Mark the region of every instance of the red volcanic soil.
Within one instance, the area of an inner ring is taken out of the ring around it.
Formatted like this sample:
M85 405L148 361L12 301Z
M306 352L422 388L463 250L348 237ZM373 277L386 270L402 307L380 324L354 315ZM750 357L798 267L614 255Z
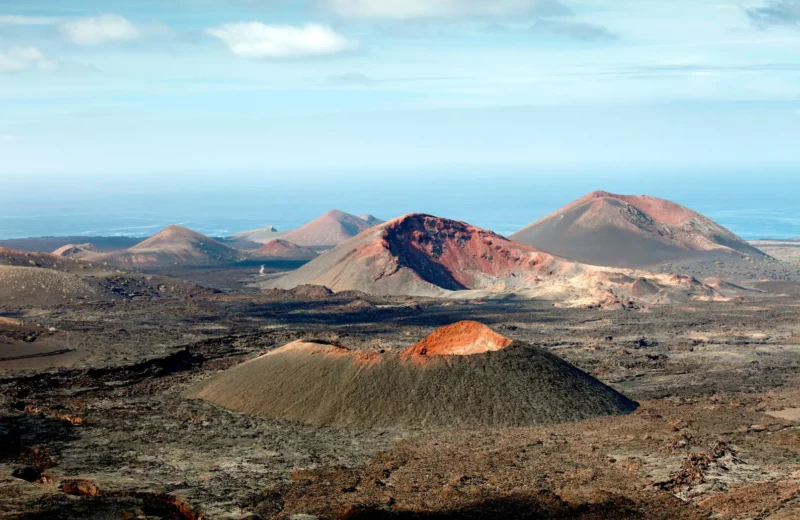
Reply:
M107 262L111 264L128 267L160 267L178 265L220 265L237 261L239 256L237 251L217 241L184 227L176 225L171 225L160 232L128 249L109 253L83 257L88 261L97 262Z
M495 332L488 327L480 323L472 321L462 321L451 325L438 328L423 340L403 351L402 356L441 356L456 355L461 356L478 354L499 350L511 345L512 340Z
M337 210L332 210L304 226L288 232L282 238L297 245L306 246L336 246L354 237L372 226L369 222L359 217Z
M515 278L519 282L539 275L546 276L569 269L572 263L555 258L532 247L512 242L496 234L461 222L420 214L411 214L375 227L289 274L270 283L272 287L288 289L303 284L324 285L336 291L355 289L374 294L402 294L436 296L448 291L482 288Z
M535 246L559 256L594 265L631 268L643 268L670 261L732 257L769 261L769 257L726 229L700 214L683 206L667 200L646 196L617 195L598 190L545 217L510 236L513 240Z
M267 243L252 253L252 258L263 259L298 260L311 260L318 256L317 252L309 248L298 245L282 239L276 239Z
M377 295L408 295L438 297L452 296L458 291L479 290L478 295L493 293L512 293L568 302L572 305L593 305L601 303L604 308L614 308L632 301L644 303L665 303L678 300L724 298L717 290L691 278L672 278L666 275L596 267L577 263L542 252L534 247L514 242L494 233L465 223L422 214L411 214L374 227L294 271L261 284L263 288L291 289L301 285L322 285L335 291L356 290Z
M509 340L498 341L495 334L474 322L448 327L431 335L427 341L434 348L454 354L459 348L456 338L468 341L491 339L490 345L483 345L470 354L425 357L353 351L343 347L298 341L221 372L186 391L184 397L203 399L232 410L278 419L301 421L317 425L330 425L361 428L426 427L444 428L465 427L469 428L519 426L580 420L601 416L631 413L638 405L589 375L542 349L522 344L495 350ZM442 341L441 349L432 343L436 337Z

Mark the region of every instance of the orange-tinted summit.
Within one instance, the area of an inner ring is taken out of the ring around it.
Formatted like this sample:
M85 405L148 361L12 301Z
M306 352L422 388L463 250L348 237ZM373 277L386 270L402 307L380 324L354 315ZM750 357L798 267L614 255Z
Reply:
M474 321L462 321L446 326L440 327L424 339L404 351L401 355L408 356L467 356L500 350L510 345L513 341L497 333L485 325Z

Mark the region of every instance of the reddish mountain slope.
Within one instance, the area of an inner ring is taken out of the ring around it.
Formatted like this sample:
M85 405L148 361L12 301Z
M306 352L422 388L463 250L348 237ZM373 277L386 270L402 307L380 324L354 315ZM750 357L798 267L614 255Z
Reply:
M153 236L128 249L109 253L83 257L90 262L107 262L111 264L128 267L163 267L175 265L217 265L234 262L238 259L237 251L215 240L181 226L172 225Z
M281 239L275 239L265 244L260 248L251 253L251 258L255 259L274 260L311 260L319 256L317 252L309 248L297 245L288 241Z
M411 295L441 297L454 297L471 290L470 296L495 293L513 293L579 304L613 306L633 301L652 303L698 298L711 299L724 297L723 293L692 278L589 266L554 256L529 246L513 242L494 233L464 223L421 214L405 216L375 227L319 257L297 270L277 279L266 281L262 286L287 289L306 284L326 286L335 291L356 290L379 295Z
M590 194L543 218L509 237L513 240L546 250L554 254L588 264L621 267L646 267L665 262L718 257L743 257L764 261L771 260L766 254L751 246L731 232L695 211L669 201L647 196L625 196L599 191Z
M359 217L336 210L332 210L304 226L288 232L282 238L297 245L306 246L333 246L338 245L354 237L372 226L369 222Z

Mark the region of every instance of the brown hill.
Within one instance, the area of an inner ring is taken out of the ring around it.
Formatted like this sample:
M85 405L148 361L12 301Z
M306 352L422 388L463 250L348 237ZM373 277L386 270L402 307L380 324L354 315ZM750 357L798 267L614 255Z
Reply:
M274 260L295 260L299 261L306 260L311 260L319 256L317 252L309 248L297 245L288 241L280 239L275 239L265 244L260 248L251 253L251 258L255 259Z
M225 371L188 390L184 396L203 399L233 410L278 419L296 420L313 424L363 428L420 427L447 428L514 427L588 419L594 417L631 413L637 405L609 387L555 356L541 349L504 339L505 348L472 348L487 338L500 336L481 325L468 324L456 335L441 330L425 340L428 355L410 352L403 355L358 352L339 346L297 341ZM430 355L440 351L449 355Z
M165 267L176 265L188 266L217 265L232 263L238 260L238 251L201 234L184 227L176 225L171 225L153 236L127 249L110 253L91 255L84 258L93 262L103 262L124 267L141 268Z
M103 252L101 250L90 243L85 243L83 244L68 244L61 247L52 252L53 255L62 257L73 258L82 258Z
M55 255L47 253L27 252L0 247L0 265L6 266L33 267L46 268L69 273L85 275L107 271L108 269L75 259Z
M234 234L231 238L235 241L248 241L258 243L267 243L286 234L286 232L281 232L274 226L270 225L256 230L242 232Z
M311 222L301 227L288 232L281 238L298 245L305 246L330 247L338 245L356 236L360 233L371 227L370 223L359 217L336 210L332 210Z
M700 214L670 201L647 196L626 196L597 191L578 200L511 235L510 239L546 250L554 254L588 264L632 268L653 266L661 263L696 259L742 257L765 261L771 259L767 255L748 244L733 233Z
M98 291L77 275L46 268L9 266L0 266L0 300L5 304L13 306L46 305L96 298Z
M12 307L45 305L87 300L153 299L192 296L212 292L185 281L161 276L151 276L97 262L67 258L45 253L24 252L0 247L0 268L4 273L0 280L0 308L5 304Z
M648 303L662 303L680 300L722 298L729 295L689 277L589 266L554 256L527 245L516 243L494 233L464 223L421 214L405 216L375 227L290 273L263 283L261 287L287 289L302 285L323 285L335 291L356 290L377 295L407 295L441 297L490 295L494 293L511 293L562 301L575 305L601 305L605 307L627 305L629 301Z

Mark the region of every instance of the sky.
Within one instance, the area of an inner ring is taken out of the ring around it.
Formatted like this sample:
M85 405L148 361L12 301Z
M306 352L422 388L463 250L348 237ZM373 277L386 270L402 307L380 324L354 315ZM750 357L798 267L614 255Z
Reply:
M794 172L800 164L800 0L470 0L0 0L0 180L75 178L166 178L191 174L237 175L254 173L310 182L319 177L482 168L491 170L555 172L565 169L678 172Z

